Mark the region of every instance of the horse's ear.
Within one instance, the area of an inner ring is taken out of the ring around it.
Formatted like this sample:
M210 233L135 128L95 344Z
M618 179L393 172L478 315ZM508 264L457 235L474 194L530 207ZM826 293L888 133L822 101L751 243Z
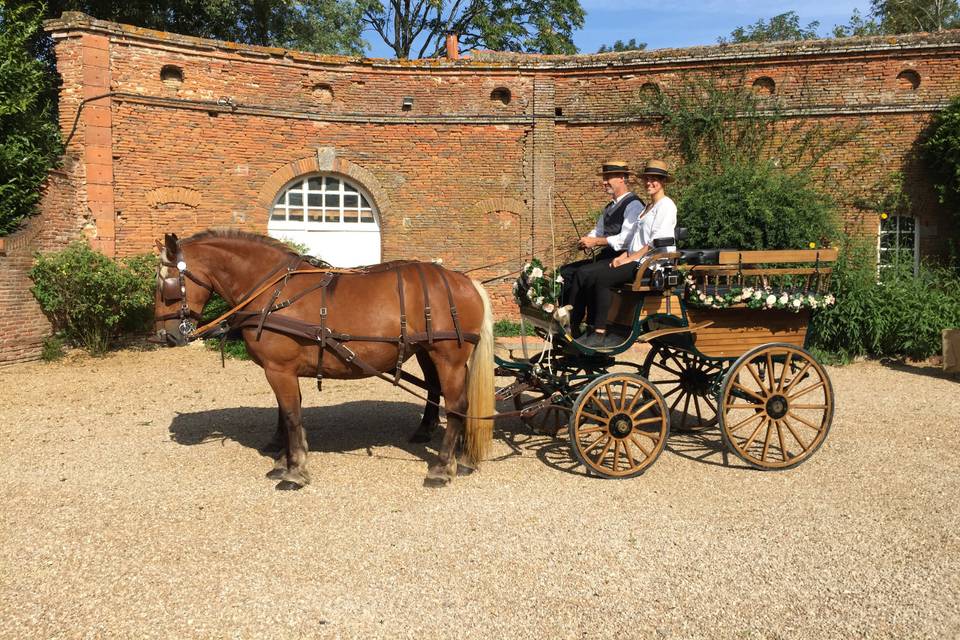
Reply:
M176 235L167 233L164 239L166 253L169 259L175 259L178 252L178 239Z

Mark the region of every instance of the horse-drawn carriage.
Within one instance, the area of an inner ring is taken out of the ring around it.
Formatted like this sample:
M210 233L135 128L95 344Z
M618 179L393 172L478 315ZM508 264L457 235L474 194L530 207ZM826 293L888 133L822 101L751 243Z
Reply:
M618 348L599 352L571 341L553 316L526 304L520 311L545 339L546 348L531 358L494 358L491 305L482 285L432 263L401 261L354 269L337 269L295 253L277 241L241 232L212 230L181 241L169 233L161 244L156 300L157 342L173 345L240 332L253 359L263 367L279 404L276 438L264 449L275 453L276 466L269 474L282 490L298 488L310 483L298 377L358 378L376 376L396 384L413 381L427 391L424 415L416 436L426 440L437 423L442 394L448 422L437 461L428 467L427 483L446 484L461 468L475 466L486 454L492 434L495 368L516 380L495 393L500 400L511 399L525 422L557 434L566 425L574 454L591 472L610 477L632 477L646 470L662 452L673 423L680 429L718 424L726 446L745 462L763 469L789 468L807 460L826 439L833 413L833 393L825 370L803 347L811 308L830 303L825 288L836 251L686 251L654 254L641 264L634 282L620 290L610 316L623 341ZM203 307L216 292L232 309L198 328ZM636 343L648 343L651 349L642 364L616 358ZM415 355L424 379L404 372L403 363Z
M527 358L497 358L498 375L515 377L515 382L498 390L499 400L511 399L528 426L555 435L566 429L574 456L594 475L625 478L642 474L662 453L671 430L701 429L717 425L726 448L745 462L760 469L786 469L804 462L821 446L830 428L835 403L828 373L804 347L811 310L833 303L827 289L835 249L789 251L690 250L649 255L641 264L634 281L617 292L607 330L620 336L621 346L599 352L572 340L554 315L527 301L520 306L523 324L531 324L544 340L545 350ZM650 347L642 363L616 358L641 342ZM657 244L669 247L673 238Z

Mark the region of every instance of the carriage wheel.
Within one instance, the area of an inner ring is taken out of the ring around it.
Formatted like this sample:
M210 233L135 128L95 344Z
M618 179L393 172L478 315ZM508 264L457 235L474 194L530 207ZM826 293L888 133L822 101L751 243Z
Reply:
M724 372L721 361L705 359L688 352L656 344L648 354L642 366L641 374L655 384L661 391L671 411L671 430L684 432L711 427L717 423L717 409L715 393L713 385L714 380Z
M605 477L628 478L641 474L654 462L663 450L669 434L669 414L665 401L654 385L640 375L627 373L610 373L591 381L580 394L575 403L569 426L569 435L574 455L591 472Z
M548 407L534 414L520 416L522 422L530 428L534 433L556 437L560 431L566 427L569 421L570 411L566 409ZM520 410L546 398L551 395L538 390L531 390L513 397L514 408Z
M789 344L767 344L751 350L736 361L725 376L721 396L720 431L725 444L730 451L749 464L760 469L787 469L798 465L810 457L821 445L827 436L832 420L834 408L832 385L823 367L805 350Z

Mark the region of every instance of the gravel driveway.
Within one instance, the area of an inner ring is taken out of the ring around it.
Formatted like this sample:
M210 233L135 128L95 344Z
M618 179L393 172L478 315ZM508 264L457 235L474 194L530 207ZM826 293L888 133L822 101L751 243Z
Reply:
M566 443L528 434L516 419L499 422L493 457L480 472L437 491L420 485L439 439L425 447L405 442L419 419L420 403L381 381L325 381L322 395L309 380L302 383L314 484L299 492L277 492L264 476L272 463L256 451L273 432L277 408L259 367L232 360L221 370L217 353L186 349L117 352L99 360L77 355L65 362L0 369L0 492L0 638L53 638L743 638L958 637L960 633L960 437L960 385L928 369L865 363L830 369L838 406L831 436L809 463L780 474L754 471L723 455L717 433L674 436L658 462L641 478L621 482L589 478L571 462Z

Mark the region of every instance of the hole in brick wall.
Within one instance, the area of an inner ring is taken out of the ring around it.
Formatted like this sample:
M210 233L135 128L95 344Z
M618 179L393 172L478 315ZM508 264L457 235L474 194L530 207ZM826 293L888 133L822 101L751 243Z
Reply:
M509 104L512 96L510 90L504 87L498 87L491 92L490 97L491 101L498 102L504 105Z
M177 89L184 81L183 70L179 67L175 65L164 65L160 72L160 77L163 84L170 89Z
M334 95L331 85L324 83L319 83L313 86L312 92L314 96L320 104L328 104L332 103Z
M564 115L563 114L563 108L561 107L555 107L555 116L559 117Z
M767 76L763 76L754 80L752 86L753 90L756 94L769 96L774 94L776 89L776 84L774 80Z
M661 91L659 85L654 82L646 82L641 85L639 92L641 98L650 99L655 99L660 95Z
M921 80L919 73L913 70L908 69L900 72L897 76L898 88L904 90L915 90L919 87Z

